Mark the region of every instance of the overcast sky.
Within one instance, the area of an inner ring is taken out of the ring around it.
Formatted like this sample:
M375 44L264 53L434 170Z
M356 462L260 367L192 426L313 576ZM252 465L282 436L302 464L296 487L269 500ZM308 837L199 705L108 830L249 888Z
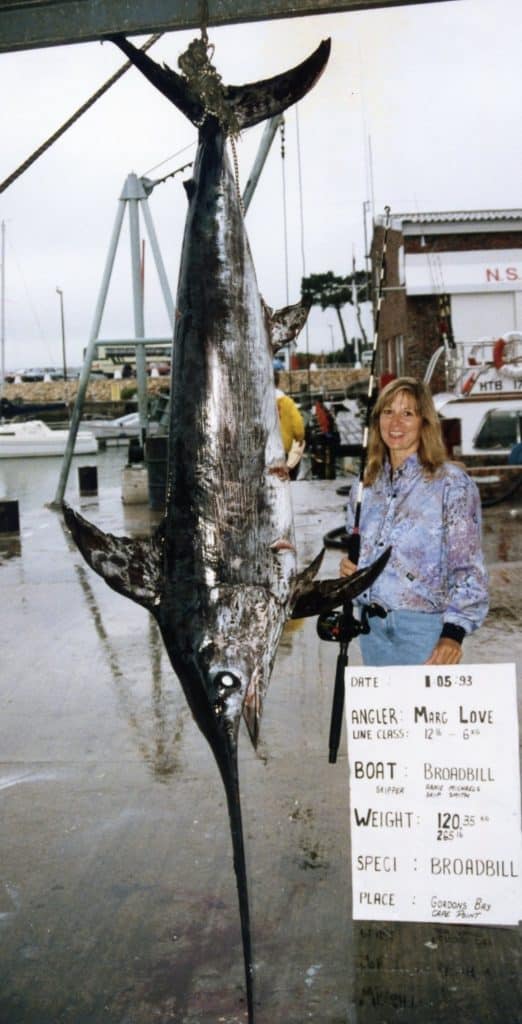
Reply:
M287 113L285 173L288 246L285 257L283 167L277 137L246 218L260 289L270 306L286 304L286 265L288 269L290 302L298 300L302 272L349 274L354 253L358 269L364 266L363 204L373 198L377 215L388 205L393 211L521 208L522 134L520 124L522 7L519 0L449 0L439 3L239 25L208 31L215 48L214 61L225 83L239 84L276 74L300 62L326 37L332 37L332 56L323 77L307 97ZM58 286L63 292L68 364L79 364L90 334L120 194L129 172L159 178L193 158L196 129L133 68L37 162L0 196L0 219L6 224L6 367L11 368L62 364ZM113 44L94 43L0 55L0 180L4 179L123 63L123 57ZM172 289L175 294L186 201L180 175L156 187L148 201ZM123 233L100 334L106 338L134 335L128 228ZM146 253L145 335L156 337L170 334L150 251ZM327 352L341 344L334 311L312 312L308 337L311 352ZM196 32L165 34L149 53L177 69L177 60ZM240 177L244 188L263 129L260 125L243 134L239 144Z

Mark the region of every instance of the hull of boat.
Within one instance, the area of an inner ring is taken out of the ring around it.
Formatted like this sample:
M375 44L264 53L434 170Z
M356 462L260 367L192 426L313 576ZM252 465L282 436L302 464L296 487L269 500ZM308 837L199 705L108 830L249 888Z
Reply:
M124 443L130 439L141 437L141 428L138 414L131 414L114 420L95 419L82 421L84 426L93 434L97 440L107 443ZM147 435L152 436L160 431L160 425L157 421L148 422Z
M66 449L68 438L68 431L62 430L53 431L45 424L39 421L30 421L23 423L0 426L0 459L7 458L25 458L63 456ZM80 431L77 436L73 455L85 455L97 453L98 448L97 441L93 434Z
M15 445L10 446L0 443L0 459L11 458L23 458L63 456L65 452L65 445L43 445L37 447L26 444ZM73 455L84 455L96 453L98 449L96 444L89 443L85 443L75 446Z
M478 486L482 505L487 506L497 504L510 498L518 492L522 484L522 465L493 464L478 464L474 459L463 460L467 472Z

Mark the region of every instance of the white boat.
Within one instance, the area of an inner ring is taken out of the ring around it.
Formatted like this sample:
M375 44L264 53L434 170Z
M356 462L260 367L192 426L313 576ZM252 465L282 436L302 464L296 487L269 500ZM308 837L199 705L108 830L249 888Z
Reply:
M436 408L443 421L456 420L453 436L446 423L446 433L454 455L469 460L492 458L498 461L506 461L514 445L522 442L522 333L510 332L497 338L483 338L472 344L457 343L456 348L446 351L446 375L448 390L434 396Z
M20 458L50 456L64 456L69 434L68 430L53 430L45 423L39 420L30 420L22 422L15 422L0 424L0 458ZM80 430L77 435L73 455L83 455L97 453L98 445L93 433L89 431Z
M522 444L522 332L508 332L494 338L482 338L473 344L457 343L454 349L447 349L445 355L448 390L434 395L434 403L442 422L444 438L451 458L462 461L479 486L484 504L499 501L513 493L522 481L522 465L511 463L513 448Z
M91 431L98 440L105 444L113 444L124 443L129 439L141 436L141 429L139 413L135 411L112 419L96 418L82 420L81 426ZM149 404L149 412L147 426L147 432L148 436L158 433L162 433L168 430L168 418L169 398L168 394L159 393L152 398Z
M139 413L134 412L112 419L87 419L82 421L82 425L88 428L94 435L96 439L103 442L116 444L141 435ZM147 431L148 435L156 433L160 426L158 422L153 421L148 423Z

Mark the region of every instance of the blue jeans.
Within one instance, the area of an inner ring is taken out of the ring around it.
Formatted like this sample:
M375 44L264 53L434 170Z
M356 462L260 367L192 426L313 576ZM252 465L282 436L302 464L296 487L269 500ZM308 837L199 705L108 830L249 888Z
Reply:
M443 619L441 614L437 613L432 614L407 610L393 610L383 619L376 616L369 619L370 633L360 635L360 646L364 665L378 666L423 664L428 658L440 636Z

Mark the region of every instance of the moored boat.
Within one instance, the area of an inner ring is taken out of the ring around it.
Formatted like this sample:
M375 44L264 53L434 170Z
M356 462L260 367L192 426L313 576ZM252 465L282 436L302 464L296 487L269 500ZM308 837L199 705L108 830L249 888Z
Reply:
M112 419L94 419L84 420L82 424L92 432L97 440L107 444L125 443L128 439L140 437L141 433L139 414L135 412ZM154 434L160 429L160 424L155 421L150 421L147 427L147 434Z
M28 420L38 418L47 422L67 419L68 411L68 407L66 403L62 401L52 402L27 402L22 399L9 400L3 396L0 400L0 418L3 420L11 420L15 418Z
M53 430L45 423L39 420L0 424L0 458L20 458L50 456L64 456L69 434L67 430ZM81 430L77 434L73 455L93 454L97 452L98 444L92 432Z
M128 439L141 437L141 427L139 413L134 411L112 419L104 418L89 418L82 421L81 426L92 432L98 441L104 444L112 444L125 443ZM149 403L147 426L147 435L152 435L165 432L168 422L169 394L159 393L152 398Z
M514 448L522 444L522 332L509 332L497 338L483 338L472 344L457 343L456 348L446 351L446 376L449 390L434 395L434 402L442 422L444 438L450 457L462 462L479 487L484 506L499 502L514 494L522 482L522 466L513 459Z

